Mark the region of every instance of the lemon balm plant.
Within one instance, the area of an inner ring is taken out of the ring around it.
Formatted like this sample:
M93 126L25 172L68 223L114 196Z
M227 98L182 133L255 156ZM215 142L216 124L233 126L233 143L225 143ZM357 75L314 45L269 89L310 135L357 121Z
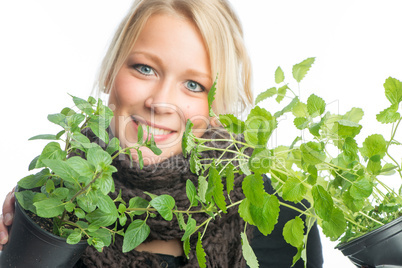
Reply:
M391 105L376 115L377 122L389 125L390 133L388 137L378 134L373 134L363 139L362 145L357 143L362 126L360 122L365 112L359 108L353 108L345 114L338 114L330 112L324 100L313 93L305 101L293 92L289 83L285 83L285 74L279 66L274 74L277 85L257 95L256 104L244 122L231 114L221 115L217 117L232 137L224 140L236 149L219 149L223 154L230 152L235 154L233 158L201 159L199 152L218 149L205 145L211 141L192 136L190 121L183 143L183 151L191 156L191 169L201 176L198 191L201 199L205 198L205 192L212 193L209 201L215 203L223 212L229 207L236 207L240 215L248 224L257 226L263 234L270 235L277 221L281 205L295 209L300 215L286 223L283 230L284 239L298 250L293 263L302 257L307 263L305 250L308 232L316 221L327 237L344 245L400 217L402 200L401 189L395 189L388 183L390 174L402 180L401 155L391 154L391 147L400 147L401 143L397 139L402 118L398 111L402 98L402 83L398 80L390 77L384 82L385 94ZM281 127L279 121L283 115L293 119L293 131L285 130L290 138L292 144L273 147L268 146L272 134ZM357 265L368 265L372 267L383 264L402 265L401 255L381 244L384 250L392 253L391 259L370 259L370 255L382 255L377 253L368 253L361 259L352 261ZM223 180L228 192L233 188L233 173L242 173L246 175L241 185L246 198L233 204L229 198L222 197ZM298 86L309 70L316 58L309 58L292 67L292 75ZM243 248L249 266L258 268L258 263L243 234ZM277 103L285 103L282 108L275 112L264 109L261 105L267 98L275 98ZM265 192L263 184L263 173L268 175L277 195L271 195ZM302 204L301 200L306 200L311 204L303 210L288 204L293 202ZM244 141L235 138L239 133L244 135ZM366 250L370 245L363 244L359 250ZM253 150L251 155L244 153L248 148ZM210 103L213 99L214 88L210 93ZM280 201L277 196L282 197L287 203ZM391 248L396 244L389 243Z

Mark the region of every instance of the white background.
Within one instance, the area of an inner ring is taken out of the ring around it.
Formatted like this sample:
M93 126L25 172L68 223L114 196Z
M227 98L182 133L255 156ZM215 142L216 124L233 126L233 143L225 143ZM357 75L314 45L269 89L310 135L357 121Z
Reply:
M231 0L244 26L246 40L253 63L255 73L254 86L256 94L274 85L274 71L280 65L285 72L287 81L291 81L291 66L309 57L316 57L316 62L301 86L302 98L313 92L322 97L332 105L334 111L343 113L354 107L362 107L365 112L363 134L377 132L388 133L384 126L374 122L375 114L389 106L383 94L383 84L388 75L402 80L401 25L402 1L356 1L352 0L322 1L283 0L279 1ZM39 134L59 132L57 128L46 121L47 114L59 112L61 107L72 106L68 93L86 98L91 91L97 68L113 31L132 1L80 0L61 1L49 0L1 0L0 5L0 116L1 120L0 143L0 202L19 179L28 174L27 165L39 153L45 142L39 141L26 141L29 137ZM332 247L336 245L323 236L325 267L354 267L343 255ZM287 134L278 132L278 142Z

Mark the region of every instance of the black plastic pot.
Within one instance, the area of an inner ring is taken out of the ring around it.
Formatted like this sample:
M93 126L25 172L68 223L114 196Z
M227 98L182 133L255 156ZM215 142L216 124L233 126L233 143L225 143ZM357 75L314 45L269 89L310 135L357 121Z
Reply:
M11 267L16 268L43 268L47 267L52 268L71 268L78 260L88 245L86 241L82 241L75 245L67 244L65 239L52 234L42 229L27 215L17 201L15 207L15 214L12 226L9 233L9 242L4 246L3 250L0 254L0 267L3 268Z
M402 267L402 217L401 217L375 230L353 240L347 243L342 244L336 247L358 267L367 267L371 268L378 267Z

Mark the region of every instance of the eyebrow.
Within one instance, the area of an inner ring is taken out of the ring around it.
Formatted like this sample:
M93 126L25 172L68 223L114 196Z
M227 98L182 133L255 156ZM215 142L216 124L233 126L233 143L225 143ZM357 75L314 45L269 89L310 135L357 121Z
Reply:
M129 56L137 54L140 54L150 59L158 64L163 65L163 63L161 59L157 56L151 53L142 51L137 51L130 53L130 55ZM187 69L186 72L187 74L202 77L208 80L211 84L213 81L212 77L203 72L198 71L194 69Z

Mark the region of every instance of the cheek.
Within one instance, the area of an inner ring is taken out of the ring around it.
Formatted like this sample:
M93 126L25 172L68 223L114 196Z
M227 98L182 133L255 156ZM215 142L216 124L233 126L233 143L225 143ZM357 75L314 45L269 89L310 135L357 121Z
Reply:
M198 130L203 133L204 131L208 126L210 122L208 107L208 105L207 101L201 101L196 103L185 105L186 109L184 112L186 122L188 118L189 119L191 120L194 126L193 125L193 130L199 129Z

